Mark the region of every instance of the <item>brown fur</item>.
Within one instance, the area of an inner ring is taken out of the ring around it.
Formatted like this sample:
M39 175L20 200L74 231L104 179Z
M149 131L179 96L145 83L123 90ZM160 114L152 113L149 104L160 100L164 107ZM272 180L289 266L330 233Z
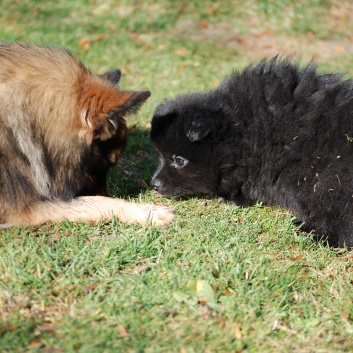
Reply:
M130 92L120 90L116 87L121 74L117 69L100 76L93 74L79 60L66 50L54 47L43 47L24 44L4 43L0 45L0 223L3 227L11 225L26 226L35 226L48 221L59 221L63 220L95 222L115 218L124 222L146 224L146 222L163 225L169 223L173 218L173 213L168 207L149 204L133 203L123 200L106 197L106 178L109 168L116 164L126 145L127 129L125 119L126 115L136 111L139 107L150 95L148 91Z

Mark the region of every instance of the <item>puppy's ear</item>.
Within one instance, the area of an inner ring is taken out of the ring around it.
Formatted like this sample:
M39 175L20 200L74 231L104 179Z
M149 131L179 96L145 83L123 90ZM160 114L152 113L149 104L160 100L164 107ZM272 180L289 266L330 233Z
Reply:
M125 117L127 114L136 112L143 103L150 95L149 91L132 92L122 91L112 87L108 87L95 82L89 82L85 88L80 101L81 121L83 125L79 136L83 136L88 144L97 139L104 141L114 136L119 128L126 128Z
M117 87L119 83L121 76L121 71L118 69L114 69L116 70L111 70L101 75L98 75L103 79L109 81L113 86Z
M206 137L214 128L216 124L215 123L215 118L209 115L201 115L200 113L196 112L189 111L189 112L184 113L184 120L183 125L185 133L187 137L190 141L195 142L199 141Z

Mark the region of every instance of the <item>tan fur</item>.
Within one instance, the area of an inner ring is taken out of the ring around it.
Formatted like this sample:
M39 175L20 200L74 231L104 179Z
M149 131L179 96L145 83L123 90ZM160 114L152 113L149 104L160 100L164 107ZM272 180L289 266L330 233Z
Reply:
M55 202L44 202L39 204L28 212L18 215L12 217L7 220L7 224L22 226L37 226L49 221L54 222L59 222L65 220L73 222L81 221L82 222L96 223L100 221L110 220L114 218L125 223L137 223L143 226L156 225L162 226L170 223L174 217L173 211L169 207L144 203L139 203L129 202L125 200L101 196L80 196L68 202L59 201Z
M61 220L93 222L115 218L123 222L131 223L165 225L171 222L174 216L173 211L165 206L128 202L124 200L105 197L105 179L109 166L115 165L126 144L126 129L125 115L138 109L139 105L149 96L149 92L130 92L118 90L106 75L99 76L92 73L75 57L66 50L54 47L44 47L22 44L0 43L0 185L4 188L0 192L0 221L3 225L34 226L50 221L56 222Z

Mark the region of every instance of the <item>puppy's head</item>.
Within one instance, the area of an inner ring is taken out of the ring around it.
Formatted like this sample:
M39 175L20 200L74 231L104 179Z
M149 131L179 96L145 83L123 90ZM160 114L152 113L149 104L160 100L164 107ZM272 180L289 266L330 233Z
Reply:
M179 97L174 100L167 101L158 106L152 119L151 136L153 142L159 153L159 165L151 181L151 186L162 195L173 197L179 197L185 195L193 195L204 194L213 195L217 194L217 185L219 157L217 150L218 142L223 134L222 123L222 110L213 103L209 93L200 93Z

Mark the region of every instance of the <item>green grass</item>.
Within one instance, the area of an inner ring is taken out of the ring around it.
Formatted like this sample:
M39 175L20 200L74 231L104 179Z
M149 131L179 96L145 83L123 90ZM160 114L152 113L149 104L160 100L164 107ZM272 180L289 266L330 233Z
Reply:
M232 70L240 70L251 61L279 52L286 54L294 51L305 62L314 56L322 71L339 71L353 77L352 56L353 6L350 1L299 0L195 1L68 1L2 0L0 10L0 39L26 41L38 44L56 44L69 48L98 74L117 66L123 71L122 88L134 90L150 88L152 96L137 115L130 118L131 131L128 148L118 167L110 173L109 191L114 196L167 204L176 210L176 221L168 228L144 228L124 225L116 221L95 226L67 223L45 225L36 229L0 229L0 352L134 352L138 353L173 352L183 353L206 352L353 352L353 253L345 249L332 249L304 237L292 224L292 216L284 210L259 206L241 208L214 200L192 198L180 201L165 199L145 188L156 166L157 156L149 139L150 120L156 105L164 99L178 94L213 88Z

